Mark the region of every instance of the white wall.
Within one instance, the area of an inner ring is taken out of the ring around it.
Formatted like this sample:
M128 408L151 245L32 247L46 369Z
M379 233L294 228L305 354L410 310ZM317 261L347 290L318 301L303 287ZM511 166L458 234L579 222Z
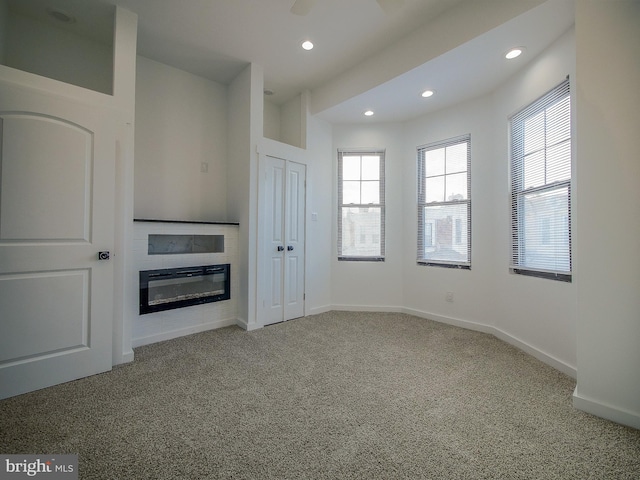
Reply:
M520 340L570 368L575 377L576 359L576 292L577 274L572 283L567 283L507 273L507 267L510 254L510 233L508 201L509 178L508 173L508 117L532 102L564 80L568 74L574 81L571 88L575 89L575 36L573 30L563 36L511 80L493 94L494 114L490 122L497 127L493 141L494 152L491 189L493 193L492 204L495 234L491 240L494 246L494 253L491 260L496 269L491 281L493 288L492 301L496 310L493 326ZM574 164L577 159L574 146ZM562 369L562 365L554 365Z
M305 101L301 93L280 106L266 100L264 102L264 137L273 140L300 148L306 148L306 138L307 132L305 126L306 112L303 113Z
M334 181L332 130L331 125L324 121L313 117L308 117L307 140L308 151L307 180L307 195L306 218L307 225L306 250L306 296L305 309L307 314L315 314L330 310L332 301L331 282L331 267L332 263L327 260L335 257L335 250L332 233L335 216L333 189Z
M268 101L265 98L264 105L264 119L263 128L265 137L273 140L280 141L281 137L281 129L280 106Z
M494 123L486 120L492 115L493 107L490 97L484 97L416 120L406 124L403 153L405 238L404 243L404 275L403 282L405 307L432 318L442 317L487 325L492 325L494 318L495 295L491 292L496 262L500 265L505 263L502 258L496 257L494 224L500 220L506 221L506 203L495 204L494 190L503 186L492 176L492 165L501 155L493 148L496 133ZM453 269L416 264L417 239L417 208L416 147L466 134L471 134L471 183L472 245L471 270ZM453 303L445 301L446 292L452 292L455 297Z
M575 252L575 267L578 277L578 375L574 403L577 407L612 420L640 428L640 253L637 246L640 235L640 165L637 142L640 125L640 56L640 2L625 1L605 2L584 0L576 3L577 83L577 212Z
M535 355L566 373L575 376L576 354L575 330L576 308L576 286L572 284L511 274L508 268L510 253L509 239L508 154L508 116L540 96L575 71L574 36L571 30L494 93L403 124L334 125L334 147L387 147L387 260L382 264L363 262L337 262L334 246L332 272L332 302L336 308L390 308L492 333ZM416 265L417 213L416 147L464 134L471 134L472 242L472 269L465 270ZM454 302L445 301L445 292L454 292Z
M281 141L288 144L298 147L303 148L305 147L303 139L302 110L302 95L298 95L285 103L281 108Z
M257 172L258 162L257 145L263 134L264 105L263 96L263 70L259 65L251 64L237 76L229 87L229 97L227 117L228 127L228 147L227 182L231 187L227 191L229 221L239 222L238 246L240 281L238 296L238 322L246 329L256 328L257 254Z
M331 251L332 272L331 297L335 308L356 309L396 309L403 305L402 276L404 225L403 179L404 140L402 124L363 124L361 125L335 125L333 131L333 150L331 154L333 166L332 218L333 222L333 247ZM337 171L337 151L341 148L362 148L385 149L385 211L386 221L385 262L354 262L337 260L337 189L336 185Z
M72 32L52 26L46 23L9 11L6 23L6 39L4 62L8 66L108 94L113 93L113 46L80 36Z
M135 170L134 202L136 218L201 221L226 221L227 214L227 88L223 85L140 56L137 60ZM207 164L207 172L202 172L202 163Z

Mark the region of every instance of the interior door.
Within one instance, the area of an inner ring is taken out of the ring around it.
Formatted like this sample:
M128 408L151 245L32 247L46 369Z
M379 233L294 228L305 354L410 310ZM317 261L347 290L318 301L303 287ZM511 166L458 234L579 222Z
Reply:
M108 258L114 243L115 132L111 116L104 110L40 91L0 82L0 329L0 399L109 370L112 365L113 267Z
M304 316L305 252L305 193L306 167L302 164L264 155L264 194L262 199L264 223L265 252L261 266L265 273L263 277L265 297L263 301L264 315L261 324L266 325Z

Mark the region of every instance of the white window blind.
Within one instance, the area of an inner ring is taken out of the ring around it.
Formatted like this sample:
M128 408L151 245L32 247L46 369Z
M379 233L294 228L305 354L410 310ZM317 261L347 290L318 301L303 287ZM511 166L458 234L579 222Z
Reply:
M568 78L559 85L512 117L511 122L511 203L512 245L511 268L512 272L571 281L571 119L570 86Z
M419 264L444 266L462 268L470 268L471 242L470 153L470 134L434 143L418 148L418 243L417 260Z
M338 260L349 260L384 261L385 249L385 169L384 164L385 154L384 150L338 150Z

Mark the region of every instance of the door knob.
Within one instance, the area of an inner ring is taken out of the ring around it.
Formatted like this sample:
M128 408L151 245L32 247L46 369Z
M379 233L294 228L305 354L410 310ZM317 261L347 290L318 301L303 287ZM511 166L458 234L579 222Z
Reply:
M99 252L98 253L98 260L109 260L110 258L110 252L108 251L101 251Z
M294 247L290 245L288 246L287 247L287 251L293 251L294 249Z
M280 252L284 250L284 247L280 245L277 247L277 251Z

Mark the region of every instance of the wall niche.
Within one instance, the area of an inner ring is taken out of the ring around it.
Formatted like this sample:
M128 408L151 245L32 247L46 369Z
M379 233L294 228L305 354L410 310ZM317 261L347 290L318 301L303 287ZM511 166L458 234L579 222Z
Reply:
M113 73L115 14L115 6L93 2L89 5L81 0L0 0L0 64L109 95L113 95Z

